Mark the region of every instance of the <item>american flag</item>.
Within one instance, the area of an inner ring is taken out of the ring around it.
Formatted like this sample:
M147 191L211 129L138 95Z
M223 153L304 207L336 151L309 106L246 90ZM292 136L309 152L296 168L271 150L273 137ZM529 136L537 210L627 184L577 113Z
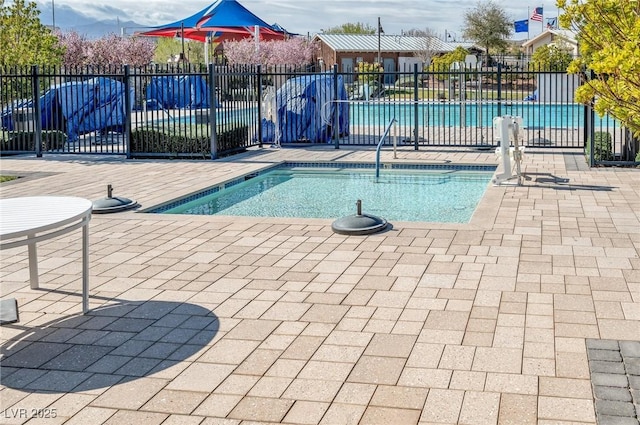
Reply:
M543 7L536 7L533 12L529 20L541 22L543 21Z

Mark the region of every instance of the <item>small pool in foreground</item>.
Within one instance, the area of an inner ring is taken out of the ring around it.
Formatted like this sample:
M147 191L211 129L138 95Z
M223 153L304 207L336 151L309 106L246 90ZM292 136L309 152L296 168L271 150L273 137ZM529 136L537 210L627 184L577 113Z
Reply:
M240 216L318 218L335 219L356 213L356 201L361 199L363 213L379 216L391 222L397 221L465 223L469 222L495 171L495 166L469 166L406 164L388 164L380 170L380 178L375 178L375 164L297 163L285 163L260 172L247 175L153 209L149 213Z

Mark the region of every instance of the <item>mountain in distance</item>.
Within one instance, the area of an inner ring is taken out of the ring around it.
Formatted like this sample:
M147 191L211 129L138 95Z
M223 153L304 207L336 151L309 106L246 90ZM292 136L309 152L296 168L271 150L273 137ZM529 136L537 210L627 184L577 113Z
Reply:
M142 31L149 27L137 23L133 21L120 19L119 16L127 15L121 10L107 6L102 7L104 16L113 16L114 18L99 20L88 16L66 5L55 5L55 27L64 32L74 31L90 39L97 39L113 33L119 35L131 35L137 31ZM53 24L52 4L44 4L40 3L38 6L41 13L39 17L42 24L51 28Z
M118 35L131 35L137 31L143 31L149 27L145 27L132 21L120 21L116 19L110 20L95 21L91 23L82 25L71 26L67 28L60 28L64 31L75 31L80 34L85 36L89 39L98 39L109 34L114 33Z

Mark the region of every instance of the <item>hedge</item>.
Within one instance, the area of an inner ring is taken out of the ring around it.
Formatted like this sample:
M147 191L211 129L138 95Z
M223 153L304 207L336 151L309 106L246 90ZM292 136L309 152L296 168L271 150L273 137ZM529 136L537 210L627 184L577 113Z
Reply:
M193 156L200 156L204 159L209 159L211 154L210 143L210 137L203 126L198 126L199 131L192 127L177 127L173 130L150 127L134 129L131 134L130 149L132 154L166 154L170 157ZM249 138L248 133L248 126L242 125L235 128L221 131L217 135L218 146L217 151L222 156L229 153L245 150Z
M0 152L13 151L36 152L36 132L26 132L4 131L0 133ZM63 132L55 130L53 131L41 131L42 145L42 151L53 151L63 149L67 138Z

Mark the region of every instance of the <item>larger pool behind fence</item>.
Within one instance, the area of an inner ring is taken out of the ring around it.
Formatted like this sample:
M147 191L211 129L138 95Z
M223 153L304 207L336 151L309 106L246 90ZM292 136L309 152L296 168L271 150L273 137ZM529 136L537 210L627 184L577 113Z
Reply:
M412 126L416 124L422 127L439 126L450 127L491 127L493 118L506 115L521 116L525 128L542 128L573 129L585 126L585 106L580 104L544 104L521 102L458 102L404 101L357 101L349 100L349 124L353 126L384 126L394 117L400 126ZM177 113L166 112L153 120L144 119L144 124L151 124L155 126L165 126L173 124L208 124L210 119L208 110ZM236 109L216 109L216 122L222 123L229 122L233 123L242 122L248 123L258 117L258 107ZM608 117L601 117L596 114L594 118L594 125L617 128L619 123ZM323 122L331 122L329 115L330 108L323 108L321 112ZM295 125L294 121L282 125ZM277 117L271 117L275 121Z
M521 116L525 128L544 128L573 129L584 127L586 117L584 105L572 103L550 104L542 104L535 102L498 102L484 101L480 102L470 101L465 102L451 101L442 102L432 101L399 101L393 102L372 100L362 102L350 101L349 110L350 124L357 126L381 123L386 124L390 119L395 118L399 125L410 126L417 125L423 127L491 127L494 117L506 115ZM606 117L602 118L596 114L594 118L594 125L598 127L606 126L611 127L619 127L613 119Z

